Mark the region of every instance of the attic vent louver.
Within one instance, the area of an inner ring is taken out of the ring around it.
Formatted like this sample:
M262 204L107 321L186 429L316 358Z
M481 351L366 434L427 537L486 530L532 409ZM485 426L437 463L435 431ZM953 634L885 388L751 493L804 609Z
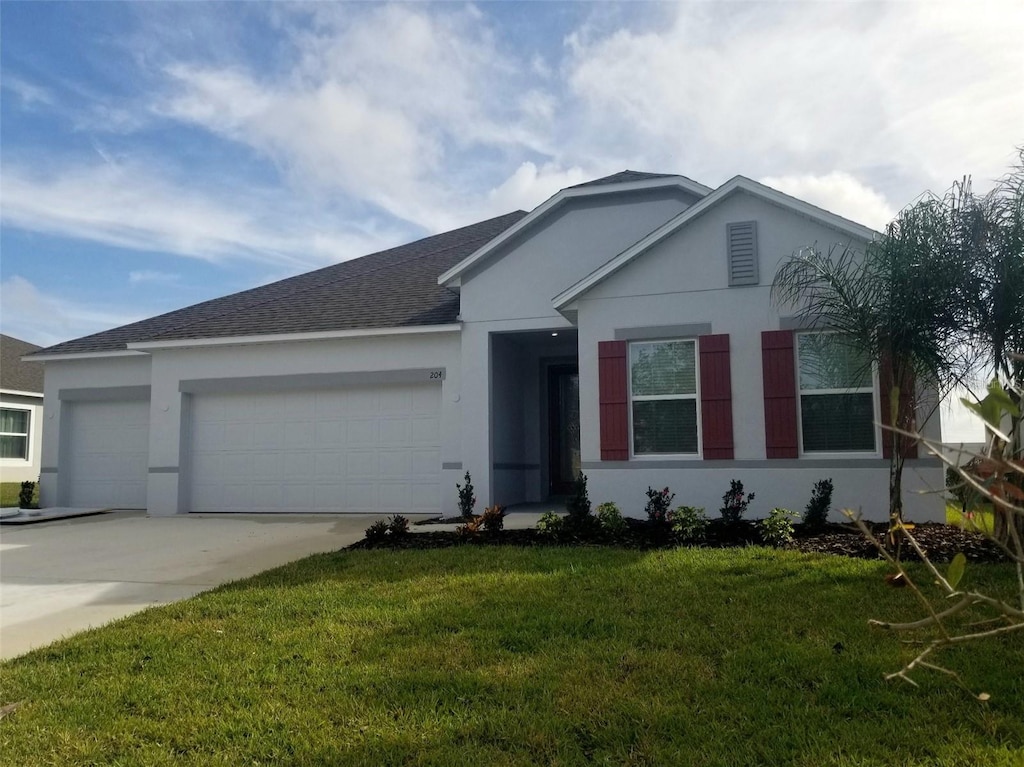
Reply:
M727 223L727 242L729 277L729 286L758 285L759 278L756 221Z

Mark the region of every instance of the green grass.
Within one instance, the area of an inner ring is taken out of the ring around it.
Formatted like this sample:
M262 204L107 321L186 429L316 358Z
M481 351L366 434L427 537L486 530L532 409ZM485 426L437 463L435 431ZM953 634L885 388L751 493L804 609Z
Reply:
M17 507L19 504L19 496L21 488L21 482L2 482L0 485L0 507L4 508L11 507ZM39 500L39 486L37 482L33 495L33 502L38 504Z
M965 517L958 502L948 502L946 506L946 523L962 527L968 530L992 535L994 530L994 516L990 502L968 512L969 516Z
M944 676L924 673L919 688L883 680L912 650L866 626L867 617L907 618L920 616L909 591L886 587L879 563L756 549L645 552L604 549L468 547L433 551L358 551L319 556L79 635L0 666L0 703L25 701L16 712L0 721L0 764L235 765L549 765L1020 765L1024 759L1024 649L1020 641L997 642L944 656L976 690L993 695L981 704ZM1013 588L1008 566L969 566L966 579L998 592Z
M0 485L0 507L14 507L18 506L18 499L20 491L20 482L2 482Z

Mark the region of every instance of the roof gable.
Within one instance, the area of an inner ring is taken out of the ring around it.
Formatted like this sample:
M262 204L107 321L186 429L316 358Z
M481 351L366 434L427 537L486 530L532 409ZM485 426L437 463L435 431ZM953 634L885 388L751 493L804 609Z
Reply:
M493 255L504 245L534 226L568 201L584 197L635 192L670 187L675 187L701 198L710 193L712 189L683 176L645 173L627 170L617 174L563 189L536 208L515 224L444 273L438 279L438 284L455 288L460 286L462 276L471 269L479 265Z
M662 241L735 193L743 192L812 220L853 238L869 241L881 234L876 231L742 176L736 176L689 208L613 258L572 286L553 298L552 303L559 312L564 312L571 303L637 258L658 243Z
M459 312L459 296L438 285L436 276L527 215L519 211L310 272L43 349L38 355L82 354L124 352L129 344L168 340L192 340L225 337L434 325L454 322Z

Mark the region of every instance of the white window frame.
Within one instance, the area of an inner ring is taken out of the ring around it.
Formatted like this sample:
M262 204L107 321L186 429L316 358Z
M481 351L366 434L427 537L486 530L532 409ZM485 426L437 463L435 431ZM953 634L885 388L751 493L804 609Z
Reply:
M26 430L24 433L20 432L0 432L0 436L25 437L25 456L21 458L17 457L5 457L1 459L4 465L14 465L27 464L31 463L32 449L32 433L33 409L31 408L2 405L0 410L20 411L26 413Z
M794 357L796 382L799 456L803 457L827 459L832 458L867 457L881 457L880 405L877 364L871 364L871 385L863 387L832 389L816 389L802 390L800 383L800 342L803 337L814 335L838 335L837 331L800 331L795 334L795 352ZM854 394L871 392L872 398L873 429L875 446L874 450L829 451L805 451L803 441L803 432L802 397L805 395Z
M644 461L649 460L700 460L703 454L700 388L700 363L698 339L694 337L647 339L628 342L626 358L629 454L630 460ZM697 453L654 453L636 454L635 449L633 414L633 401L681 400L692 399L696 402ZM632 388L632 350L633 346L660 344L675 342L685 342L692 343L694 348L695 380L695 389L693 394L647 395L634 395Z

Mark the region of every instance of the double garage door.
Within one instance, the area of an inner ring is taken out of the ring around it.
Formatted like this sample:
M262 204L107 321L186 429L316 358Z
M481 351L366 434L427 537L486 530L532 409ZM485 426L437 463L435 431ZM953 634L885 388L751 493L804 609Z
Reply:
M419 384L368 386L308 391L192 394L187 474L182 482L189 510L200 512L290 512L437 513L440 509L440 385Z

